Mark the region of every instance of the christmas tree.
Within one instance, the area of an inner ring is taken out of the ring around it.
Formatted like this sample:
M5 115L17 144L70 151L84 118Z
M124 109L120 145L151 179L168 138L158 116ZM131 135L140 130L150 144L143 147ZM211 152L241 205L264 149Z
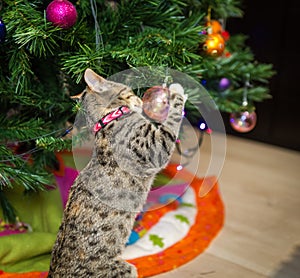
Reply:
M69 96L80 93L85 86L82 80L85 69L90 68L105 77L130 68L150 66L167 67L187 74L204 86L217 105L220 111L230 113L248 111L254 111L255 103L270 97L267 82L274 73L272 65L259 63L246 45L247 36L241 35L230 36L230 30L226 30L226 19L243 16L242 3L237 0L170 1L146 0L117 1L101 0L87 0L71 1L63 0L45 1L9 0L0 2L0 87L1 103L0 126L0 202L5 221L15 222L16 216L13 208L5 197L5 190L19 186L27 192L42 190L48 185L53 183L52 171L58 165L55 153L62 150L71 149L71 140L65 137L73 123L77 110L77 105Z

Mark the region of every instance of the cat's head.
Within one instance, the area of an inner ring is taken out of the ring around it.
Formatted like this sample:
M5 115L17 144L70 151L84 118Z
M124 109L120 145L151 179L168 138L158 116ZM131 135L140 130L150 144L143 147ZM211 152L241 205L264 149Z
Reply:
M87 117L87 119L91 125L95 124L101 118L112 111L121 106L128 106L131 110L141 112L143 103L139 97L135 95L131 88L123 84L112 81L107 80L90 69L86 69L84 76L84 79L87 85L86 89L79 95L71 97L77 99L81 102L81 106L83 109Z

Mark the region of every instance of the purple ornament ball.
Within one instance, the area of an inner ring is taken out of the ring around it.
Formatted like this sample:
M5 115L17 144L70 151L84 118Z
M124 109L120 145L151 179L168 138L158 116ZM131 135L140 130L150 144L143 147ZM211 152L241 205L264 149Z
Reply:
M72 3L67 0L54 0L47 6L46 11L46 17L48 21L52 22L54 26L56 26L60 27L64 29L67 29L71 27L76 23L77 19L77 11L75 7Z
M223 91L229 88L231 84L230 80L227 78L224 77L220 79L219 84L219 89Z
M243 133L251 131L256 126L257 118L255 111L251 112L247 111L242 111L244 112L238 112L232 113L231 112L229 121L231 126L235 131Z

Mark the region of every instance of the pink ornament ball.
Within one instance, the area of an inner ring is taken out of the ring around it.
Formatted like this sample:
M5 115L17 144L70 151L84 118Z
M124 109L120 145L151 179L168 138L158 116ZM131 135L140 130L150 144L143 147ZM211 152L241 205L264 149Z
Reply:
M233 129L238 132L244 133L253 130L256 125L257 120L257 116L255 112L243 111L244 112L239 112L231 113L230 116L230 124Z
M46 17L48 21L52 22L54 26L56 26L60 27L64 29L67 29L71 27L76 23L77 19L77 11L75 7L72 3L67 0L54 0L47 6L46 11Z
M167 117L169 110L169 97L170 93L168 88L166 87L159 86L155 86L150 88L144 93L142 100L143 100L143 110L146 115L151 119L157 122L162 123Z

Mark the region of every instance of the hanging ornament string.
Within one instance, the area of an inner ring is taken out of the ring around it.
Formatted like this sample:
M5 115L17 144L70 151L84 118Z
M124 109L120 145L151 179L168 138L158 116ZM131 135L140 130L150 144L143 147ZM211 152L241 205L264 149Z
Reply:
M248 74L247 73L245 82L244 87L243 94L242 105L243 107L247 107L248 105L248 87L249 89L252 85L250 83L250 74Z
M95 31L95 37L96 51L100 50L100 48L104 49L104 45L103 40L101 33L101 31L99 23L97 19L97 5L96 0L90 0L91 7L92 13L94 19ZM99 60L99 64L100 64L102 59L100 57Z
M207 18L207 22L210 22L211 20L211 6L208 7Z

